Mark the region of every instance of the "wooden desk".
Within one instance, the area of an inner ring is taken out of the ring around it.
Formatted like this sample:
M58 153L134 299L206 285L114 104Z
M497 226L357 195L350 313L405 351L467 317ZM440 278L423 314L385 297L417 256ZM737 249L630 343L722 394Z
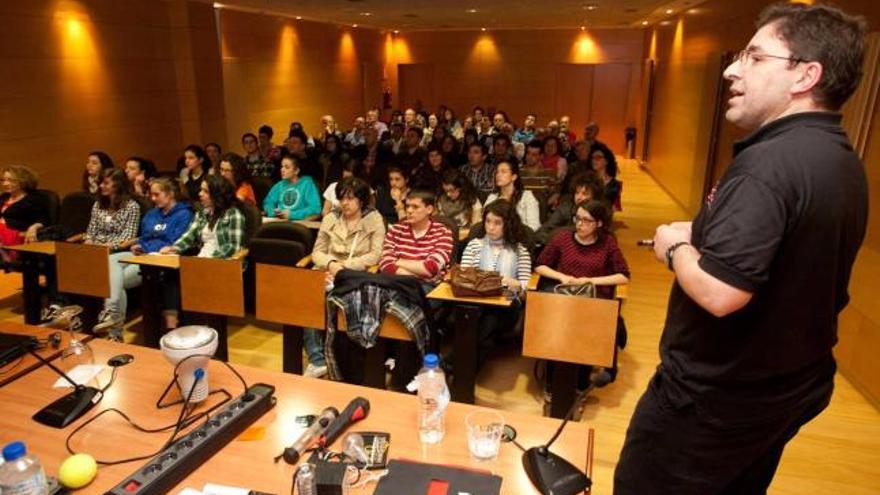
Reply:
M319 220L296 220L292 222L304 226L309 229L314 230L319 230L322 222ZM280 222L290 222L292 221L284 219L275 217L267 217L263 216L262 219L262 224Z
M194 320L189 323L205 324L217 330L219 337L219 345L215 356L225 361L228 357L228 316L244 317L244 308L243 265L241 260L194 257L186 256L180 258L180 279L181 309Z
M177 271L180 265L180 255L170 255L148 254L121 258L119 262L140 265L142 280L142 292L141 301L143 316L144 342L147 347L158 348L164 325L162 318L162 285L163 273L168 270Z
M296 416L316 413L330 405L342 409L353 397L362 396L371 402L369 417L352 427L350 431L385 431L391 434L389 457L493 471L503 477L502 493L506 495L529 495L538 493L531 485L522 467L520 451L513 444L503 444L498 459L487 464L471 461L467 448L464 418L475 406L451 403L446 416L446 436L439 445L420 445L416 428L418 402L414 396L279 373L243 366L235 366L249 383L264 382L276 386L277 406L254 424L266 428L264 438L251 441L234 440L168 493L177 493L184 487L200 488L209 482L242 487L277 494L289 494L294 467L282 462L275 464L271 459L297 438L303 429L293 421ZM130 353L136 357L132 363L120 369L116 381L100 404L86 415L91 417L106 408L117 407L146 428L172 424L177 418L179 408L157 410L154 404L171 377L172 368L159 351L101 340L92 343L97 363L119 353ZM31 414L68 391L50 388L58 377L44 366L0 389L0 400L4 405L4 414L0 416L0 441L22 439L40 460L48 475L57 475L59 465L68 455L64 446L66 437L83 419L62 430L42 426L30 419ZM160 447L168 434L142 434L111 415L106 415L84 429L71 441L74 449L107 460L147 454ZM584 423L570 423L551 449L588 472L592 471L592 430ZM556 420L502 411L506 421L518 430L518 442L527 447L545 443L560 423ZM136 462L123 465L100 467L96 480L76 493L86 495L104 493L143 464ZM219 363L212 363L209 370L211 388L225 387L235 397L242 391L237 379ZM375 483L350 493L357 495L373 493ZM341 440L331 447L340 449Z
M70 344L70 333L64 330L26 325L10 322L0 322L0 332L11 334L30 335L44 340L57 331L61 334L61 341L57 350L49 344L35 351L48 362L60 357L64 349ZM27 352L19 359L0 369L0 387L5 385L17 379L42 366L42 362ZM82 342L87 342L92 339L91 335L77 333L77 338Z
M100 245L59 242L55 245L58 280L58 291L67 293L102 298L110 297L109 260L110 249L106 246Z
M18 252L22 263L22 274L24 321L28 324L36 324L40 322L40 314L42 307L42 292L39 280L40 273L51 271L55 273L55 241L41 241L35 242L5 248ZM51 263L51 267L45 266Z
M426 296L430 299L452 303L455 317L455 327L453 365L454 380L451 390L452 400L473 404L477 364L480 313L483 307L507 308L513 303L507 297L503 296L481 298L467 297L457 297L453 295L451 285L447 282L442 282Z

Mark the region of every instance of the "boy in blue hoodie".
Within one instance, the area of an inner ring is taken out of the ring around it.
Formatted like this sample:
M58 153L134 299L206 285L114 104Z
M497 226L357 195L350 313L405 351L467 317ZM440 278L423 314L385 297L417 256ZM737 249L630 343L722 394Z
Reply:
M136 254L155 253L163 247L173 244L187 229L194 215L188 205L178 201L180 193L179 187L167 177L151 180L150 197L155 206L142 217L140 229L141 235L131 247L131 252L123 251L109 255L110 279L110 297L104 300L104 308L99 315L97 325L92 329L96 332L108 330L111 339L121 341L122 330L127 308L126 290L140 285L141 281L139 266L131 264L119 263L120 259Z
M299 177L300 169L294 158L289 156L282 159L281 170L282 180L274 185L270 190L264 200L263 205L264 212L267 217L279 218L291 221L317 218L322 210L320 194L312 178L308 176Z

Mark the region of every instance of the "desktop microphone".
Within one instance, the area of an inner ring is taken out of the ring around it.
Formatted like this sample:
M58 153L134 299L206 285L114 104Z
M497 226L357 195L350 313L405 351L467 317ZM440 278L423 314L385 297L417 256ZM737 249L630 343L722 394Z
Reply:
M636 244L640 247L653 247L654 245L654 240L652 239L641 239L643 240L638 240Z
M87 412L104 397L100 389L78 384L62 371L50 362L29 348L20 346L24 350L34 356L34 357L68 382L73 385L74 390L68 394L58 399L34 414L33 419L42 424L56 428L64 428Z
M276 464L281 457L289 464L296 464L302 455L310 448L319 441L329 425L338 417L339 413L337 409L333 407L326 407L312 425L308 427L290 447L284 449L283 454L275 458Z
M321 436L318 443L320 447L324 448L328 447L352 424L366 418L369 413L370 408L370 404L368 400L361 397L357 397L351 401L345 409L330 424Z
M593 379L587 389L578 394L563 421L551 439L545 445L530 448L524 452L522 460L525 471L532 482L542 495L573 495L584 491L592 485L592 481L581 471L569 462L548 450L560 435L579 403L591 391L595 388L601 388L611 382L611 375L604 370Z

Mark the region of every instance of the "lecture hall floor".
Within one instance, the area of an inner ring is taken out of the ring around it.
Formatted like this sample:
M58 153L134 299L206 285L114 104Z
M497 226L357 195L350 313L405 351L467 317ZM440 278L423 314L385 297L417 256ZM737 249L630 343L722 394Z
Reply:
M636 240L651 237L658 223L687 218L684 211L645 173L632 162L622 164L622 179L625 183L624 210L615 216L623 224L616 233L634 277L623 311L629 331L629 344L620 357L620 374L616 382L591 394L582 420L592 424L596 431L594 479L595 493L601 495L611 494L613 471L631 414L658 362L658 347L672 275L646 250L635 246ZM772 494L804 494L809 493L867 495L880 493L880 413L839 374L831 405L819 418L808 424L788 447L770 490ZM532 377L532 361L521 357L511 348L491 360L478 378L477 404L540 415L542 409L538 385ZM235 320L230 330L230 353L231 361L280 371L282 338L280 327ZM0 275L0 319L21 321L20 275L16 274ZM137 324L133 324L134 332L126 331L127 341L138 341Z

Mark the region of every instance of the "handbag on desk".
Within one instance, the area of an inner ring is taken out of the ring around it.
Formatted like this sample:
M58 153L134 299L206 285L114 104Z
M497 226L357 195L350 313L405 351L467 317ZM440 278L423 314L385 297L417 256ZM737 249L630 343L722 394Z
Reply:
M483 270L473 267L462 267L459 265L454 265L451 270L451 276L450 283L453 294L457 297L490 297L502 295L504 288L501 275L497 272Z
M569 295L591 298L596 298L596 289L594 284L590 282L583 284L559 284L554 287L554 293L558 294Z

